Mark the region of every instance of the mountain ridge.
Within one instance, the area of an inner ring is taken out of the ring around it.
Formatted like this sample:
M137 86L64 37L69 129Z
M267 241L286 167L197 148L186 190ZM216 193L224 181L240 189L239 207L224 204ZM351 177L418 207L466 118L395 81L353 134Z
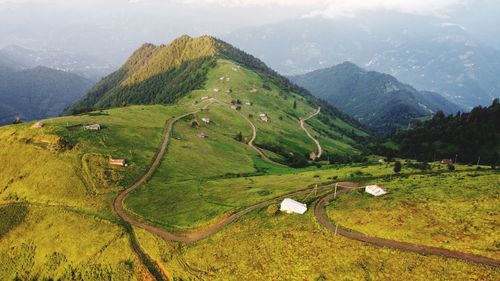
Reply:
M405 126L415 118L426 116L440 110L450 114L463 110L460 107L446 100L436 93L430 92L420 92L409 85L402 83L391 75L363 69L348 61L329 68L320 69L303 75L291 76L291 80L305 88L318 97L327 101L360 122L381 131L389 131L399 126Z
M305 89L291 82L285 77L279 74L257 58L213 36L205 35L195 38L186 35L182 35L168 44L155 45L150 43L146 43L132 53L123 66L100 81L80 100L65 110L63 114L79 113L99 109L118 107L130 104L153 104L157 103L166 104L174 102L184 95L193 90L200 89L205 82L208 71L215 66L217 59L227 59L254 70L262 76L266 83L275 83L284 91L295 92L305 97L316 106L321 106L324 112L346 119L360 128L360 123L314 96Z

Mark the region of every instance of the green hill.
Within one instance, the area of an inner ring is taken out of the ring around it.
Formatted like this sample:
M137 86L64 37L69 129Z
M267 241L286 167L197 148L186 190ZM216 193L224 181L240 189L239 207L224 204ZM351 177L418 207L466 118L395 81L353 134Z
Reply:
M140 49L136 50L122 67L102 80L93 87L86 96L66 110L66 113L76 113L99 109L118 107L130 104L164 104L173 103L192 90L201 89L206 81L208 72L216 66L217 60L224 59L245 67L259 74L262 78L262 84L268 88L270 83L275 83L283 92L295 92L307 98L314 105L320 105L329 113L349 120L349 118L327 104L322 102L303 89L292 83L287 79L266 66L262 61L220 40L210 36L205 36L194 38L184 35L166 45L144 44Z
M434 92L419 92L412 87L402 83L392 76L373 71L367 71L349 62L345 63L328 68L314 71L303 75L293 76L291 80L304 87L312 93L328 102L362 123L381 131L388 131L392 129L407 125L416 118L429 115L439 110L443 111L449 114L453 114L462 109Z

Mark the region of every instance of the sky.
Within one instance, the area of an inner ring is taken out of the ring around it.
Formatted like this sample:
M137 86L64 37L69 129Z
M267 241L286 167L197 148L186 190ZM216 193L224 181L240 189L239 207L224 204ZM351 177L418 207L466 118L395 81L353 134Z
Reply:
M115 56L117 60L121 60L134 49L144 42L165 43L182 34L196 36L204 34L219 35L237 31L242 28L277 23L292 19L315 18L355 17L359 13L367 12L390 11L418 15L433 16L465 26L484 40L500 49L500 38L491 35L496 33L496 29L500 24L500 1L496 0L0 0L0 48L10 44L15 44L33 48L57 48L107 57Z

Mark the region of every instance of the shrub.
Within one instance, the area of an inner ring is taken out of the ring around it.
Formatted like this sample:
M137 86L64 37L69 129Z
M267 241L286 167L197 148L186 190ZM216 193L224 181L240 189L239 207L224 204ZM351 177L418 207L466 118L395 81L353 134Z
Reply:
M399 173L401 170L402 166L400 161L395 161L394 168L395 169L393 169L395 173Z
M279 208L277 204L272 204L267 207L266 212L269 216L274 216L278 214L279 212Z

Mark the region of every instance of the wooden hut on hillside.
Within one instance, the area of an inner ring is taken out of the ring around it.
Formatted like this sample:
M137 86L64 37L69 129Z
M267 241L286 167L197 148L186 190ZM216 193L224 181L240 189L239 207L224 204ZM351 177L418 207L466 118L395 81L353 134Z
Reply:
M124 167L128 166L128 165L125 159L116 159L110 158L109 163L111 165L120 166Z

